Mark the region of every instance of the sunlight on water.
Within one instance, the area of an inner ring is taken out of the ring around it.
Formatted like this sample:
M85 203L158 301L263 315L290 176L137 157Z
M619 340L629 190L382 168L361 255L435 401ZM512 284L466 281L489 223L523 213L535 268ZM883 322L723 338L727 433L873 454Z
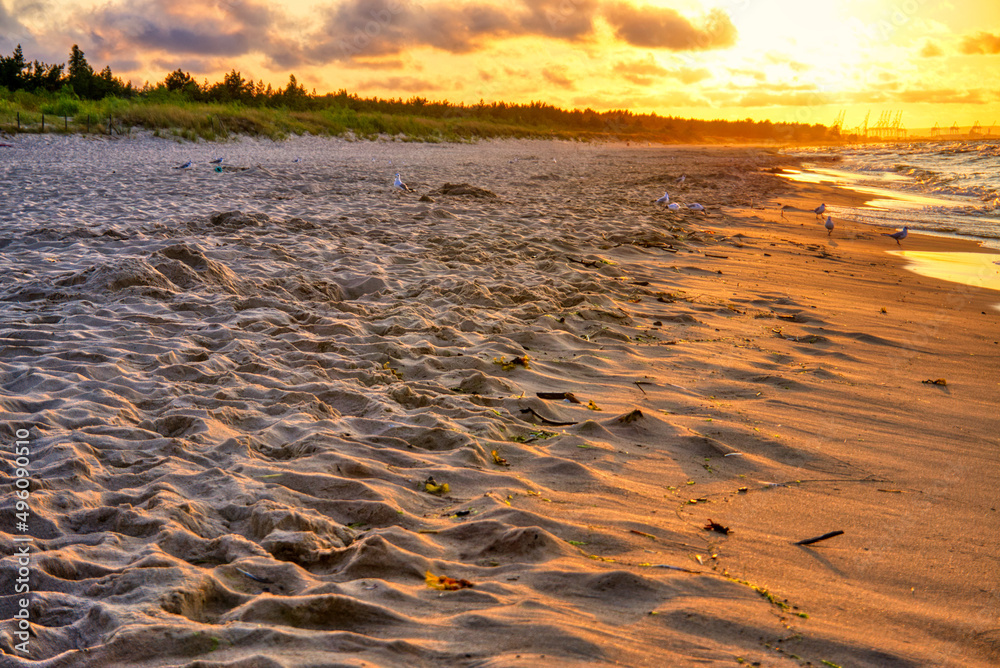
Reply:
M873 196L863 208L835 208L834 215L852 221L898 228L908 224L910 230L987 239L989 246L1000 247L1000 142L994 140L959 142L936 142L827 147L815 149L795 149L788 153L805 161L801 170L786 170L782 177L801 183L827 184ZM837 168L830 168L831 160Z

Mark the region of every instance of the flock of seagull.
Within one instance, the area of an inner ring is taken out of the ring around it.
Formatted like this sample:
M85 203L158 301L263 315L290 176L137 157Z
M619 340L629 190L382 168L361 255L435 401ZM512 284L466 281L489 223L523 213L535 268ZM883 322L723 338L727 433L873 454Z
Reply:
M671 202L669 192L664 192L663 196L653 201L657 204L663 204L669 211L680 211L681 205L675 202ZM902 230L891 233L882 233L882 235L892 238L901 246L900 242L908 236L908 227L904 226ZM414 190L402 181L400 173L396 172L393 187L404 192L414 192ZM824 226L828 233L828 237L832 235L834 228L833 216L828 215L825 220ZM703 212L707 209L701 204L696 202L686 204L688 209L695 211ZM812 210L817 217L821 217L826 211L826 204L824 203ZM193 162L189 161L174 168L177 169L189 169ZM682 175L674 181L678 184L683 184L686 179L686 175ZM212 159L209 164L221 165L223 158ZM781 214L784 216L784 207ZM298 158L293 162L299 162Z
M679 204L671 202L669 193L665 192L663 196L655 200L654 203L665 205L670 211L676 211L681 208ZM901 246L900 242L908 236L908 226L904 226L902 230L899 230L892 233L882 233L883 236L887 236L894 239L897 244ZM831 236L834 229L834 223L831 215L827 215L824 224L824 226L828 233L828 237ZM815 215L820 218L826 211L826 204L824 203L812 210ZM699 203L692 203L685 205L690 209L697 211L705 211L705 207ZM682 175L677 181L677 183L683 183L685 176ZM784 208L793 208L791 207L783 207L782 212L782 216L784 216Z
M669 192L664 192L663 196L653 201L657 204L664 205L668 210L677 211L682 207L679 203L671 202ZM891 233L883 233L883 235L894 239L900 245L900 241L908 236L908 227L904 226L902 230ZM396 173L393 187L406 192L414 191L402 181L400 173ZM824 226L830 237L834 229L834 223L831 216L827 215ZM686 204L687 208L694 211L705 212L705 207L701 204L696 202ZM818 218L826 212L826 204L824 203L812 210ZM681 185L686 179L686 175L682 175L674 181Z
M894 239L898 245L901 245L900 241L908 236L908 226L904 226L902 230L899 230L892 233L882 233L882 236L887 236ZM834 229L834 224L831 216L827 215L824 226L828 233L828 237L831 236ZM813 210L817 217L821 217L826 210L826 206L824 202L823 204Z
M681 208L680 204L670 201L670 195L666 191L663 196L656 200L655 203L660 204L664 204L666 208L672 211L676 211ZM705 211L705 207L699 203L690 203L685 206L690 209L697 211Z

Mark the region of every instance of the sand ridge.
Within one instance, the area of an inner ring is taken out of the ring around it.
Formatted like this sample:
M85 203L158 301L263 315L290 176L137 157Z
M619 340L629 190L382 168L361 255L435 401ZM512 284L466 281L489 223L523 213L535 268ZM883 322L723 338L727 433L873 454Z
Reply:
M32 531L37 549L31 664L13 655L14 665L414 666L681 665L720 663L887 665L985 665L997 649L981 578L970 578L961 595L970 614L952 615L943 601L906 601L906 578L890 567L899 538L881 540L878 560L864 555L867 527L922 518L908 503L919 487L928 511L955 493L955 481L996 460L980 445L989 423L957 436L951 425L906 440L917 456L944 467L953 453L936 440L949 437L962 455L940 478L891 463L874 449L844 446L846 432L879 443L906 428L874 409L887 393L909 394L910 386L884 388L865 371L886 351L896 360L892 378L935 351L891 311L835 322L859 293L851 284L834 298L799 289L832 267L859 270L860 249L840 249L818 224L815 242L773 211L730 213L788 188L765 171L776 159L756 149L652 149L527 142L440 146L309 141L232 147L248 169L224 174L169 172L180 147L142 139L144 185L95 208L99 177L83 176L79 194L61 192L20 214L49 213L50 223L26 229L5 222L0 365L5 429L30 428L36 440ZM986 415L997 390L954 361L948 392L963 392L961 410ZM665 212L651 201L682 172L689 175L673 200L704 202L709 215ZM846 527L844 540L806 554L791 541ZM427 587L427 572L474 583L454 592ZM962 560L992 559L979 546L986 529L975 529ZM960 508L989 514L989 494L976 493ZM881 632L851 618L871 619L898 609ZM941 573L921 572L951 587L963 572ZM29 182L36 168L19 164L6 171ZM709 518L733 528L731 536L704 530ZM392 191L396 170L417 193ZM567 392L581 403L541 398L537 394ZM13 612L14 598L0 591L4 617ZM861 229L852 242L874 244L874 233ZM447 187L466 182L497 197ZM4 554L13 554L12 534L0 534ZM961 306L985 296L965 288ZM870 599L851 609L861 587ZM871 517L847 521L864 506Z

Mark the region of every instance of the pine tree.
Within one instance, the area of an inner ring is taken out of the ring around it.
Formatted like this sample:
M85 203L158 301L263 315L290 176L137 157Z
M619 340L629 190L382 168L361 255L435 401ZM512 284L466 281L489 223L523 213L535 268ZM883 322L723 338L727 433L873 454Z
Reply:
M93 70L87 61L84 54L77 45L74 44L71 50L68 67L67 82L72 88L74 93L83 98L93 98L95 85L94 84L95 75Z
M26 83L25 71L28 65L24 58L22 48L20 44L18 44L11 57L0 57L0 85L12 91L24 88Z

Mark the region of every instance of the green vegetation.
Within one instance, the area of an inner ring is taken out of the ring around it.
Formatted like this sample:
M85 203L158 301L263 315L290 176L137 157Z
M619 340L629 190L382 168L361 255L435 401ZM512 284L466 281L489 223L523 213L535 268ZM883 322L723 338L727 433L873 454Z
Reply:
M415 97L404 99L362 98L345 90L321 95L307 92L291 74L287 86L276 90L260 81L246 80L234 68L220 83L198 82L178 68L161 82L138 89L114 76L109 67L96 74L77 45L72 46L68 66L26 62L19 45L11 56L0 56L0 131L41 132L53 132L122 132L132 128L146 129L158 135L190 140L219 140L235 135L263 136L277 139L304 133L372 139L385 136L414 141L468 141L493 138L540 138L674 142L819 142L833 138L826 126L784 123L685 119L624 111L564 110L543 102L516 104L497 102L466 105Z

